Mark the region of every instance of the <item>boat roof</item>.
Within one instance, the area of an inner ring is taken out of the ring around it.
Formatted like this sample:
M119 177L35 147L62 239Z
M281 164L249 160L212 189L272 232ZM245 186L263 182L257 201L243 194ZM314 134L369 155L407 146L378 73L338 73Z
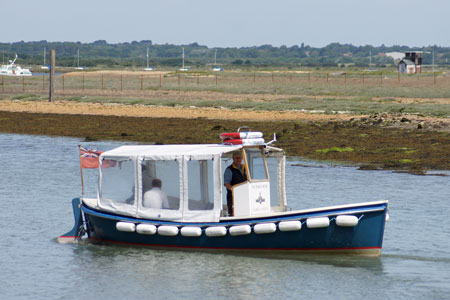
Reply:
M242 149L243 145L232 145L210 144L198 144L182 145L176 144L178 145L126 145L107 151L102 154L104 156L136 156L167 155L172 155L176 156L181 155L216 155L236 151Z
M245 147L242 145L234 145L212 144L178 144L174 145L125 145L102 153L102 156L127 157L148 156L157 156L161 155L178 156L189 155L193 156L214 155L219 155L240 150ZM283 151L277 148L267 146L272 151Z

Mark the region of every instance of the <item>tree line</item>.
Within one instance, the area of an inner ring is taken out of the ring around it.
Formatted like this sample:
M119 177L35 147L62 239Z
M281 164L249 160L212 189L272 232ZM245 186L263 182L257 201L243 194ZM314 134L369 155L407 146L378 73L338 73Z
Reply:
M194 43L184 45L162 44L153 44L151 40L145 40L111 44L102 39L91 43L71 42L49 42L44 40L27 42L0 43L0 58L3 64L12 59L18 54L18 63L25 65L42 65L44 60L44 47L46 51L46 62L49 63L49 49L55 49L59 66L71 67L75 65L77 49L80 54L80 66L93 67L138 67L145 66L147 62L146 53L149 48L149 64L156 66L176 67L181 65L182 47L185 52L185 66L200 67L214 64L215 49L217 52L217 64L223 66L285 67L291 68L300 67L340 67L345 66L368 67L370 61L374 67L394 66L393 58L383 55L390 52L424 51L423 64L433 64L433 57L435 65L450 65L450 48L437 46L413 47L395 45L389 47L384 45L378 46L356 46L349 44L332 43L324 47L311 47L303 43L289 47L285 46L278 47L270 45L265 45L249 47L234 47L212 48Z

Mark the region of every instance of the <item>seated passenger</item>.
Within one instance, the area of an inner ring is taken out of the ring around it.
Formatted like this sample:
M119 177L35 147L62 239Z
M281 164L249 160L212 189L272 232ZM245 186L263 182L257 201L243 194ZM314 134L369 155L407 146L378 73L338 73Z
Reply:
M152 188L148 191L144 193L143 200L143 206L146 207L154 208L159 209L168 209L169 207L168 199L166 194L161 190L161 186L162 186L161 180L156 178L152 180Z

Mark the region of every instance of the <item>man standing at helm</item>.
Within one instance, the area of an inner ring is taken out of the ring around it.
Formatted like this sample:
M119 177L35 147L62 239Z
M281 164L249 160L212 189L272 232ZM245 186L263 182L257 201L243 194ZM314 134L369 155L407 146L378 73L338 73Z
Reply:
M227 197L228 215L231 216L233 215L232 187L237 184L247 181L247 178L244 165L242 165L242 156L241 152L234 152L233 155L233 163L226 168L224 175L224 184L227 189Z

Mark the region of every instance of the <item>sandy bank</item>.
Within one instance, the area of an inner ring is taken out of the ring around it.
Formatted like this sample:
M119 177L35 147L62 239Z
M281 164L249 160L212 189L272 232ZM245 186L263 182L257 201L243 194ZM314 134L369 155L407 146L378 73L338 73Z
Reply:
M65 101L58 101L50 103L46 101L24 101L5 100L0 102L0 111L39 113L70 114L100 115L111 116L145 117L162 118L182 118L195 119L200 118L222 120L239 120L262 121L288 120L293 121L341 121L350 119L354 116L343 114L335 115L315 114L292 111L265 111L237 110L210 108L192 108L170 107L164 107L137 105L108 104L88 103L84 103Z

